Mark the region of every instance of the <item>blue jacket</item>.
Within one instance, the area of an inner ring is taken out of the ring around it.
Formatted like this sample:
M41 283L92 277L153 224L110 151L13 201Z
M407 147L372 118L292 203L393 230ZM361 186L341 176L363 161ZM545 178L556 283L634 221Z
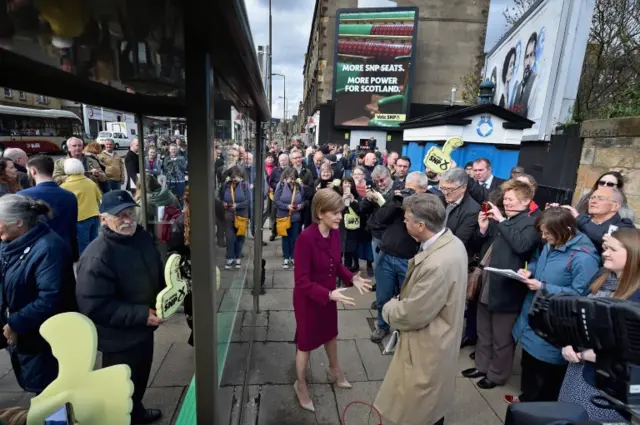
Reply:
M46 202L51 207L53 216L48 222L50 228L59 235L71 250L73 261L77 260L78 256L77 237L77 227L78 205L76 196L73 193L58 186L54 181L49 182L43 182L33 187L21 191L17 194Z
M280 182L276 188L274 196L274 202L276 206L276 217L279 218L285 217L289 215L289 211L288 207L292 202L292 189L284 182ZM293 202L294 206L299 206L300 208L291 212L291 222L298 222L302 221L302 216L301 212L305 207L307 203L304 199L304 186L300 184L296 183L297 188Z
M249 217L249 209L251 206L251 193L249 187L249 183L243 181L239 184L235 184L235 189L234 193L236 206L235 215L242 217ZM228 204L234 203L231 194L231 187L233 182L227 180L220 189L219 197L222 201ZM227 219L231 219L234 217L234 213L233 209L226 209Z
M532 261L529 268L534 278L543 283L543 288L548 292L554 294L564 292L580 295L586 295L593 276L599 271L600 257L595 247L589 238L585 234L579 233L564 245L551 250L547 242L537 258ZM553 346L535 334L528 324L528 314L536 291L529 291L526 297L520 314L513 328L513 336L516 341L520 340L522 347L531 355L541 361L554 364L566 364L560 349Z
M0 247L0 262L2 270L0 281L2 288L0 302L3 313L0 318L2 326L8 324L12 330L18 334L17 345L11 348L12 354L21 365L18 381L25 390L32 392L41 392L57 375L57 364L51 353L49 346L39 334L39 328L49 318L59 313L75 309L75 280L71 255L61 238L44 223L40 223L25 234L10 242L1 242Z
M149 158L145 158L145 169L147 173L156 176L156 177L162 174L162 161L158 156L154 161L153 168L151 168Z

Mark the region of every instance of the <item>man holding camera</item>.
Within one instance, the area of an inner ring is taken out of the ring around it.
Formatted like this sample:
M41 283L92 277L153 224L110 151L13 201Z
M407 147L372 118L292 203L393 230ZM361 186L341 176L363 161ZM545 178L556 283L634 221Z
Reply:
M382 317L382 308L386 303L399 294L405 279L409 260L417 254L419 244L407 231L404 221L404 214L402 206L404 199L417 193L426 193L429 185L426 175L420 172L412 172L407 176L404 190L394 190L392 199L385 202L369 221L377 227L385 227L379 247L378 259L376 263L375 273L376 287L376 301L378 312L377 329L371 334L371 342L380 343L390 330L389 326Z

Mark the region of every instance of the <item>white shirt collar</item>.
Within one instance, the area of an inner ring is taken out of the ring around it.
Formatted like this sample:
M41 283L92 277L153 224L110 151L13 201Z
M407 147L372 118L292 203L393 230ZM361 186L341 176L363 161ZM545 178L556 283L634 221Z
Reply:
M494 176L492 175L483 183L486 188L490 187L494 178Z
M443 235L446 230L446 227L439 232L433 236L428 240L421 244L421 251L424 251L436 242L439 237Z

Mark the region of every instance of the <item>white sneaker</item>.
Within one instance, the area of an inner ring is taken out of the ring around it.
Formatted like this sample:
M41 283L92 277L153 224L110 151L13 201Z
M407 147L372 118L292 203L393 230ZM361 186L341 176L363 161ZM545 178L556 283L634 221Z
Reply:
M233 267L234 261L232 259L228 259L230 260L227 260L225 266L224 265L225 270L231 270Z
M240 259L236 259L235 262L235 268L237 269L241 269L242 266L241 261Z
M294 261L295 260L291 259L289 260L292 268L296 267L295 266Z
M283 269L289 269L289 261L288 259L284 259L283 262L283 266L282 264Z

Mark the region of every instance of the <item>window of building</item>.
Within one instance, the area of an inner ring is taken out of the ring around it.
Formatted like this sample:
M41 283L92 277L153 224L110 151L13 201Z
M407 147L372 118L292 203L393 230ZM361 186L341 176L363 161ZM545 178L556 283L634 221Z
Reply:
M26 98L26 93L22 91L20 91L19 94L19 100L24 101L28 100Z
M12 98L12 90L8 88L4 88L4 94L5 98Z
M43 104L48 104L49 102L48 96L38 95L37 100L38 103Z

